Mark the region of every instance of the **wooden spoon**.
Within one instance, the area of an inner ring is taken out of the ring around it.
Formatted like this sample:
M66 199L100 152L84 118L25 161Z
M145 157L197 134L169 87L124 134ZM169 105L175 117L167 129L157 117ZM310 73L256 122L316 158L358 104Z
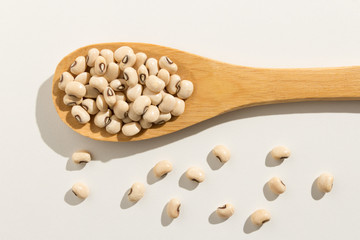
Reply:
M86 46L78 49L63 58L57 67L54 75L52 89L53 101L60 118L71 128L78 133L96 140L109 141L134 141L152 138L168 134L182 129L224 113L242 108L267 104L319 100L360 100L360 67L315 68L297 69L275 69L255 68L232 65L209 59L189 53L166 47L151 44L119 42L120 43L103 43ZM95 126L93 122L83 125L79 123L72 117L70 112L71 108L65 105L62 100L65 93L58 89L58 83L61 73L68 70L72 62L80 55L85 56L90 48L107 49L115 50L122 46L129 46L136 52L145 52L147 56L158 59L162 56L167 56L178 65L178 73L182 79L187 79L192 81L194 85L193 95L186 102L186 108L184 114L164 124L153 127L147 130L143 130L137 135L133 137L127 137L122 134L110 135L106 131Z

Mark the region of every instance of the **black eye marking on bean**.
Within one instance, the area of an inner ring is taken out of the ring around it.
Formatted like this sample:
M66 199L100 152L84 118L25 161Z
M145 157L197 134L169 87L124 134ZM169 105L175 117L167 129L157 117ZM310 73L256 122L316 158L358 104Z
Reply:
M99 67L102 73L103 72L105 71L105 64L104 63L100 63L99 66Z
M83 163L87 163L87 161L81 161L78 163L82 164Z
M194 181L198 183L200 182L196 179L194 178L191 180Z
M226 207L226 205L224 205L220 207L217 208L220 209L225 209Z
M87 64L89 60L89 56L86 56L86 62Z
M181 88L180 85L180 80L176 85L176 89L177 89L176 93L178 93L179 92Z
M81 122L81 117L78 115L75 116L75 117L78 122Z
M285 186L285 185L280 179L281 184Z
M178 214L180 212L180 208L181 204L180 203L177 209Z
M75 61L71 64L70 68L73 68L77 63L77 61Z
M59 81L61 83L63 80L63 75L62 73Z
M141 74L140 75L140 82L143 83L144 83L146 79L146 75L143 73Z
M131 194L133 189L131 188L128 194L129 196Z
M143 113L144 115L147 111L149 107L147 105L144 109Z
M106 117L104 120L105 124L105 126L109 125L111 122L111 121L110 117Z
M123 59L122 58L122 63L126 64L128 61L128 55L125 55Z
M269 220L270 219L265 219L267 220L262 221L262 224L268 222Z
M123 75L124 73L124 78L127 82L129 79L129 78L127 74L127 73L124 72Z
M88 106L84 105L82 105L83 108L87 111L88 111Z
M77 196L77 193L76 192L72 190L72 191L75 196Z
M113 96L114 94L113 90L110 88L108 88L107 92L108 96Z
M173 64L173 62L167 57L165 57L167 61L169 64Z

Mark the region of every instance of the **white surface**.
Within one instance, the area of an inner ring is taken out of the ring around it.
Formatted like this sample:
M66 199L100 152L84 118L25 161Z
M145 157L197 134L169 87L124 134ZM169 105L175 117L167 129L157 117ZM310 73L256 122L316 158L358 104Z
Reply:
M1 100L3 107L1 122L0 209L0 239L88 239L294 239L356 239L360 234L358 214L360 210L359 178L360 104L356 102L299 103L259 107L233 112L171 135L148 141L128 143L115 143L97 142L78 135L63 124L56 114L51 99L51 86L52 74L61 58L78 47L98 42L129 41L149 42L172 47L230 63L261 67L307 67L360 65L360 2L355 0L321 1L308 0L294 1L114 1L35 1L3 1L0 8L1 44ZM335 174L334 191L315 201L312 195L312 182L323 170ZM184 171L193 164L206 170L207 180L192 191L184 188L185 181L179 180ZM219 143L226 144L232 151L233 158L219 170L212 170L212 160L207 158L212 147ZM263 192L264 183L274 175L280 176L288 186L287 192L274 201L267 200ZM131 208L122 200L127 188L135 181L146 182L147 190L145 197ZM170 159L174 165L174 171L161 181L148 185L153 179L148 174L154 164L161 159ZM272 213L272 220L254 233L247 219L252 211L262 206ZM266 159L269 149L278 144L285 144L294 154L281 165L271 167L273 162ZM92 150L95 160L80 170L68 161L73 151L81 148ZM175 195L182 200L181 216L170 224L162 215L166 202ZM91 196L80 204L68 191L74 182L79 180L87 182L91 190ZM231 201L237 209L235 215L227 221L220 223L211 215L218 205Z

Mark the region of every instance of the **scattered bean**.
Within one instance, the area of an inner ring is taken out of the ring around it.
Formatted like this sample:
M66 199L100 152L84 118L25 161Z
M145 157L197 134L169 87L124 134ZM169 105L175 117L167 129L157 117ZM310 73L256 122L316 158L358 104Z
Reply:
M155 176L159 178L164 176L170 172L172 171L173 167L171 162L167 160L164 160L159 162L154 166L153 171Z
M96 114L94 119L94 123L97 127L102 128L106 127L111 121L110 118L112 115L111 109L110 111L109 109L105 111L101 111Z
M271 217L270 213L267 210L263 209L258 209L260 210L256 210L251 216L251 220L253 224L258 226L262 226L264 223L269 221Z
M332 174L330 173L322 173L317 179L317 185L320 191L327 193L331 191L333 186L333 182L334 178Z
M75 75L77 75L85 71L86 69L86 61L84 56L79 56L79 58L78 56L72 64L71 64L70 68L70 72L74 74Z
M66 85L70 82L74 81L74 77L68 72L63 72L60 77L58 85L58 88L63 91L65 91Z
M141 127L139 123L137 122L130 122L125 124L124 124L122 128L122 133L126 136L133 136L139 133L141 129ZM124 119L123 122L125 123Z
M88 187L85 183L79 182L75 183L72 187L72 192L75 193L73 194L79 198L84 199L86 199L88 197L89 193L90 192Z
M197 167L190 167L186 172L186 177L191 180L199 183L203 182L205 179L205 174L203 170Z
M178 69L177 65L170 60L171 59L165 56L162 56L159 60L159 64L160 68L165 69L171 74L175 74L176 73Z
M84 85L79 82L71 81L73 82L69 82L66 86L65 91L67 95L77 97L75 98L80 98L84 97L86 93L86 89Z
M128 199L133 202L137 202L138 201L143 197L145 192L145 188L144 184L143 184L139 182L135 182L131 187L128 194Z
M281 179L277 177L274 177L270 179L268 183L270 189L274 194L279 195L285 192L286 188L285 184L281 181Z
M226 146L222 145L218 145L213 148L212 152L214 155L214 156L218 158L220 162L225 163L230 160L231 155L230 151Z
M167 205L166 208L167 215L171 218L177 218L179 216L180 212L181 203L179 199L174 198L170 200Z
M99 112L99 109L97 108L95 100L91 99L86 99L84 100L83 100L81 104L82 106L89 114L94 115Z
M72 107L71 112L72 115L79 123L84 124L90 121L90 116L87 111L80 106L76 105Z
M91 161L91 154L89 152L85 151L81 150L83 151L78 151L73 153L72 156L72 161L77 164L87 163Z
M216 212L219 217L223 218L227 218L231 217L234 213L235 210L232 204L228 203L224 205L217 208Z
M289 157L290 155L291 154L289 149L283 146L278 146L274 148L273 148L271 152L271 156L276 160L283 160Z

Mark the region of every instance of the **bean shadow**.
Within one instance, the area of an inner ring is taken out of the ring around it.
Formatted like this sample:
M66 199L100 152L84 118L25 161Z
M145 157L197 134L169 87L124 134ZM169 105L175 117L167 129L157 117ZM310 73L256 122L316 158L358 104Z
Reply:
M217 213L216 214L216 210L214 211L209 215L208 220L210 224L214 224L213 225L222 223L228 220L228 218L223 218L219 217Z
M182 188L186 189L190 191L194 190L199 184L198 182L194 181L191 180L186 177L186 172L184 172L181 176L179 180L179 186Z
M317 186L317 182L318 178L316 178L313 182L312 184L311 191L312 198L315 200L319 200L323 198L325 194L324 192L320 191L318 187Z
M284 159L277 160L275 159L271 156L271 152L269 152L266 157L265 160L265 166L270 167L274 167L278 166L283 163Z
M165 226L169 226L172 223L173 219L174 218L169 217L167 213L167 210L166 210L168 202L167 205L166 203L162 211L161 218L161 222L162 226L167 227Z
M130 190L130 188L126 191L125 192L120 203L120 207L123 209L127 209L135 205L138 202L133 202L128 199L128 194Z
M269 186L268 182L266 182L263 187L263 192L264 196L268 201L272 201L276 200L279 196L279 195L272 192Z
M207 156L207 160L208 164L212 170L217 170L221 168L221 167L225 164L221 162L212 152L213 151L210 151Z
M154 175L153 168L151 168L148 173L147 176L147 182L150 186L151 185L163 179L167 174L163 176L162 176L159 178Z
M64 197L64 201L68 204L72 206L74 206L78 205L84 201L84 199L79 198L76 196L75 195L72 191L72 189L70 189L65 193Z
M247 234L249 234L260 229L260 226L257 226L252 223L251 219L251 215L250 215L245 222L243 229L243 232Z

